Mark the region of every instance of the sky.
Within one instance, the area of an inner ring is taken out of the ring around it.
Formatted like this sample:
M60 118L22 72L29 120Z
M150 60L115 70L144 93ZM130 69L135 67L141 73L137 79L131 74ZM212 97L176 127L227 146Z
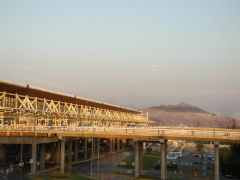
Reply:
M32 85L48 89L132 108L137 108L167 104L177 104L181 102L186 102L198 106L202 109L222 115L240 119L240 5L240 0L121 0L117 1L107 0L96 1L66 0L43 0L39 1L25 0L0 0L0 79L3 80Z

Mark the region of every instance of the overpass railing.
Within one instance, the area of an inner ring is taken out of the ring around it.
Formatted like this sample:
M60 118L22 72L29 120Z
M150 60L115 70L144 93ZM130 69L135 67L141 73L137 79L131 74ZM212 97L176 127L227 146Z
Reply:
M224 129L216 128L218 129L208 128L203 128L199 129L195 128L184 128L162 127L140 127L142 128L136 127L127 128L119 127L112 127L82 126L78 126L66 127L62 126L58 127L50 126L33 126L21 127L5 126L0 127L0 132L35 132L36 134L41 133L50 133L55 134L53 133L59 134L65 136L69 136L78 137L83 135L94 136L108 137L109 136L126 136L130 138L156 139L164 138L169 139L186 139L193 140L197 139L202 140L200 139L207 140L215 140L213 139L225 141L231 140L233 141L235 140L240 142L240 130L232 129Z

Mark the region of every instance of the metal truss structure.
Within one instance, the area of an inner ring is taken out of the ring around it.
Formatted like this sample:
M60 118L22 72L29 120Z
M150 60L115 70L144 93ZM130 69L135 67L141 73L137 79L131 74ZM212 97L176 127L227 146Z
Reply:
M53 126L57 127L64 126L113 126L117 127L138 126L148 126L149 123L147 114L139 113L123 112L115 110L110 109L91 106L84 105L51 100L49 99L35 97L31 97L27 95L22 95L10 93L3 91L5 92L0 92L0 126Z

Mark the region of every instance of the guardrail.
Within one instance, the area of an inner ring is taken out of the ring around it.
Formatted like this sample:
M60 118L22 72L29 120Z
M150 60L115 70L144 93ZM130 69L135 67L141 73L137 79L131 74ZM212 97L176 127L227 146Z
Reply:
M240 130L232 129L221 129L205 128L207 129L202 128L198 129L199 128L190 128L184 127L180 128L170 127L132 127L128 128L118 127L109 127L87 126L76 126L68 127L60 126L62 127L48 126L22 126L24 127L18 126L0 126L0 132L8 132L8 134L11 132L33 132L37 135L39 133L48 133L57 134L63 136L68 136L79 137L83 135L97 135L103 137L112 135L113 136L126 136L130 138L156 139L164 138L169 139L185 139L194 140L199 139L208 140L229 141L233 141L240 142Z

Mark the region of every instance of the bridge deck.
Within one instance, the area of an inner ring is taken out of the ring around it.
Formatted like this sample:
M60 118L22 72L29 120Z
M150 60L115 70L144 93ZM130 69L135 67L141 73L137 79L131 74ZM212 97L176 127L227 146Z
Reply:
M200 128L202 129L194 128L190 128L184 127L186 128L156 127L129 128L107 127L60 127L38 126L36 127L30 126L28 127L2 127L0 130L0 136L33 136L39 136L44 137L42 136L53 137L97 137L106 138L110 137L129 138L135 139L154 140L166 139L179 140L199 140L208 141L231 142L235 142L240 143L240 130L230 129L224 129Z

